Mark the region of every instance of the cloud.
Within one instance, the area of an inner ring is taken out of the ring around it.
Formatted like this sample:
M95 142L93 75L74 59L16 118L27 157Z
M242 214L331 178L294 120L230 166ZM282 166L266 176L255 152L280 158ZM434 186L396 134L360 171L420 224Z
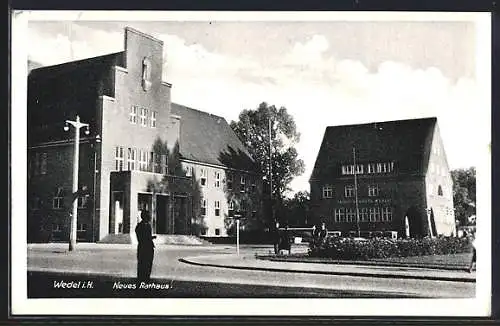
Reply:
M164 79L173 84L172 101L223 116L229 121L237 119L240 110L256 108L263 101L279 106L284 106L295 118L302 140L296 145L300 156L306 163L306 172L291 183L295 191L309 189L308 182L326 126L433 116L438 117L441 133L451 168L463 167L475 165L481 149L477 141L486 137L486 129L481 124L488 112L480 111L477 107L479 93L475 80L466 78L451 81L436 66L419 69L394 61L384 61L371 72L362 61L336 58L328 54L331 46L323 35L313 35L308 41L295 43L279 63L275 62L263 64L266 60L236 57L207 50L202 44L187 44L185 40L175 35L164 34L155 36L164 41ZM74 29L73 47L75 55L84 58L122 50L123 33L109 33L79 26ZM67 35L62 33L47 37L35 29L30 29L30 41L32 45L31 59L44 64L55 64L69 60L69 41Z

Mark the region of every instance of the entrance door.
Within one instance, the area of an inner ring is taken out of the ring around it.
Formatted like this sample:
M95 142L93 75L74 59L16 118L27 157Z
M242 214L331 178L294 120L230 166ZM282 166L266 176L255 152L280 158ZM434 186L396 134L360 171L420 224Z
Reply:
M420 238L424 236L424 223L423 219L424 219L415 207L410 207L408 210L406 215L408 219L409 225L409 231L410 237L415 238Z
M164 195L156 195L156 217L157 221L156 226L156 234L167 234L171 233L168 227L170 223L168 223L169 216L168 211L169 213L168 207L169 197Z

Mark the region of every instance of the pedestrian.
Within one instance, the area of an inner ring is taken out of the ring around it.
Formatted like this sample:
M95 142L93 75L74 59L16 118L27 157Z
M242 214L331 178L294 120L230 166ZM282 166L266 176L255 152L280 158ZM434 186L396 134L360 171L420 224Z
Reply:
M289 234L288 227L286 224L283 231L282 231L280 239L281 239L279 247L279 250L287 250L290 255L291 253L291 246Z
M469 273L471 273L476 264L476 241L475 236L472 240L472 245L473 253L471 261L469 268Z
M141 222L136 225L135 231L137 238L138 242L137 253L137 280L140 281L149 282L151 273L154 254L154 249L155 247L153 241L156 237L152 235L152 228L150 222L151 218L149 212L144 208L141 213Z
M313 243L316 247L317 244L318 232L316 225L313 225L312 227L312 231L311 231Z
M274 252L276 256L279 252L280 238L280 233L279 229L280 225L279 222L276 222L274 227L272 231L272 239L274 246Z
M319 231L318 239L320 244L322 244L325 240L328 234L328 231L326 227L326 224L323 222Z

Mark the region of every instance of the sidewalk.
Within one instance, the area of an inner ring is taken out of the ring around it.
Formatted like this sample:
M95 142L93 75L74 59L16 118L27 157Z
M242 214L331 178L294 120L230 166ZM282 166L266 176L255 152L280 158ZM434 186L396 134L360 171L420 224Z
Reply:
M180 261L189 264L201 266L263 271L278 272L319 274L328 275L339 275L363 277L397 278L404 279L420 279L442 281L465 282L475 282L475 272L441 270L409 267L385 266L376 266L344 264L304 263L300 262L280 261L263 260L251 255L223 254L225 255L211 255L181 258Z

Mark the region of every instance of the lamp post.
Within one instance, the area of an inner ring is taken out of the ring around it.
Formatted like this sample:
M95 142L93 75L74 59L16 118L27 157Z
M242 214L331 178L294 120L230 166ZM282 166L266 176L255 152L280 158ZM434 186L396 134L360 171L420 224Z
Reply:
M66 120L66 124L64 128L65 132L69 130L69 125L73 126L75 130L74 160L73 161L73 186L72 193L74 197L73 200L73 210L71 222L70 226L69 245L69 251L73 251L76 247L77 229L78 198L78 183L79 161L79 152L80 132L80 128L86 127L85 133L88 135L89 133L89 125L85 123L80 123L80 118L77 114L75 121L70 120Z
M239 214L235 214L236 224L236 244L237 254L239 257L239 243L240 237L239 233L240 227L240 219L241 215Z

